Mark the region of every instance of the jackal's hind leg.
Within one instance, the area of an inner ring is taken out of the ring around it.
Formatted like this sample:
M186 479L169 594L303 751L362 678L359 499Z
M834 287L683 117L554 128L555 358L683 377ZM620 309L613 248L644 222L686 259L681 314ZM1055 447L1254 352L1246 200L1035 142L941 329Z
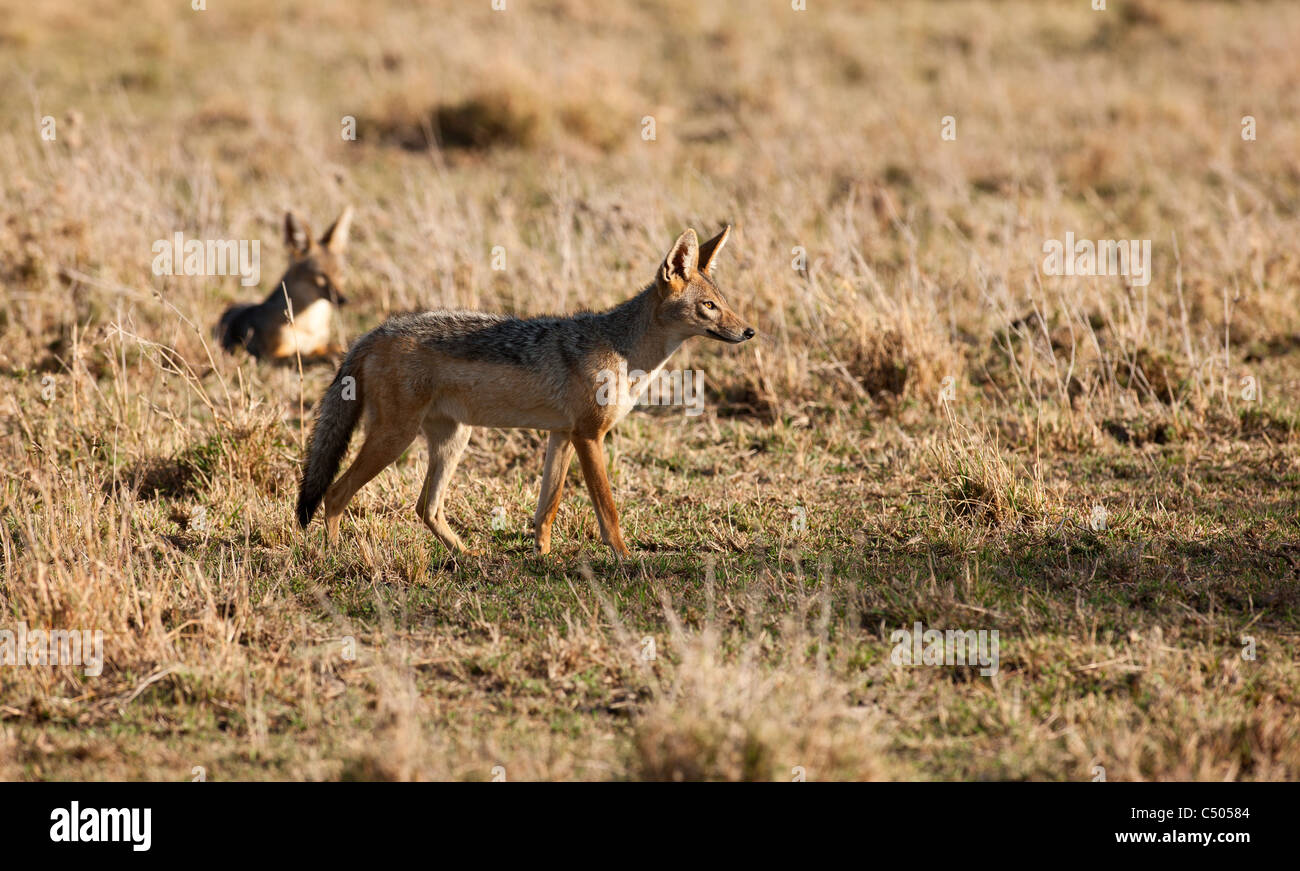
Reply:
M569 432L551 431L548 441L538 505L533 521L536 547L539 554L547 554L550 550L551 529L561 501L567 473L574 451Z
M335 481L326 492L323 500L327 537L328 541L333 542L337 540L340 517L355 493L385 468L401 456L418 432L418 425L414 422L396 425L387 422L373 421L368 429L365 440L356 458L346 472Z

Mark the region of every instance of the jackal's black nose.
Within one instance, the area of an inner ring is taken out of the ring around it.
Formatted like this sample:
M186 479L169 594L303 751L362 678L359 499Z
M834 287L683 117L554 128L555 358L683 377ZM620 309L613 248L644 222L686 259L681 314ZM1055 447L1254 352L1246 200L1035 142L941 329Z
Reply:
M743 333L744 339L748 340L755 335L755 330L751 327L747 327Z

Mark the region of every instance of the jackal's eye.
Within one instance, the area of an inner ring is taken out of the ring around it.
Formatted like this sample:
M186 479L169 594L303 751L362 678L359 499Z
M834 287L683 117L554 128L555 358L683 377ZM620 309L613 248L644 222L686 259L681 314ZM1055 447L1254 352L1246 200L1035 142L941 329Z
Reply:
M703 304L704 307L709 310L716 310L716 305L711 301L704 301Z

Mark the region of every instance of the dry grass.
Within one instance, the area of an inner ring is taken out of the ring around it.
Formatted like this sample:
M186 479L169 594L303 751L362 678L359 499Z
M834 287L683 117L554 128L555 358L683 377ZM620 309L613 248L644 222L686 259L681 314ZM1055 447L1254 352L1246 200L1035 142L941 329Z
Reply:
M950 438L933 447L939 474L943 482L941 506L950 517L967 517L975 521L999 525L1023 521L1047 520L1047 499L1040 478L1015 468L998 447L996 440L975 432L968 431L954 423Z
M1101 764L1110 779L1293 779L1300 775L1297 432L1300 338L1300 95L1288 79L1300 14L1291 4L1113 2L1107 14L1066 2L765 4L753 10L675 0L613 8L580 0L484 4L220 3L201 13L164 1L0 3L3 211L0 215L0 626L102 629L106 667L96 678L75 667L0 668L0 778L209 778L697 779L1086 778ZM611 305L640 287L681 227L736 226L719 274L724 292L761 335L740 350L693 343L673 363L707 373L709 410L695 418L671 409L632 414L613 436L612 479L635 561L618 566L598 547L590 505L574 473L548 560L532 556L527 534L544 444L536 432L477 432L449 500L450 519L484 555L453 560L413 517L425 450L419 444L357 498L336 551L294 528L290 508L312 403L333 375L326 368L264 367L214 351L208 331L226 304L255 295L235 279L153 276L151 244L167 237L262 239L262 295L283 269L278 225L289 206L322 223L349 202L357 208L340 337L355 337L395 310L461 306L529 313ZM928 627L999 630L1001 671L893 666L889 633L921 621ZM1151 283L1042 274L1044 239L1151 239ZM1258 139L1240 138L1244 114L1257 118ZM943 116L956 116L956 141L940 138Z

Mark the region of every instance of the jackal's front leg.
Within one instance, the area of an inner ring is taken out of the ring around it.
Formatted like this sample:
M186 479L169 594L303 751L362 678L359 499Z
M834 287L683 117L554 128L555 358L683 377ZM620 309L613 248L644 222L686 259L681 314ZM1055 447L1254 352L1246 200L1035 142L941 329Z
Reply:
M605 458L603 450L603 436L586 438L575 435L572 440L595 508L602 539L620 557L630 557L630 552L624 543L620 531L617 512L605 470Z

